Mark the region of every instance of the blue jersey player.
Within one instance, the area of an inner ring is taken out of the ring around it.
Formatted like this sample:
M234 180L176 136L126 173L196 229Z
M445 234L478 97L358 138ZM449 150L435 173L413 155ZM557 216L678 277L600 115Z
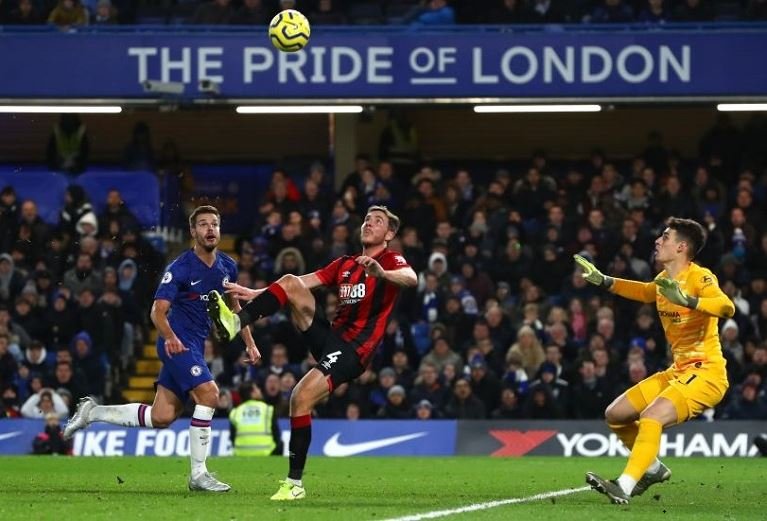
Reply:
M75 413L65 429L64 436L68 439L94 421L133 427L166 428L182 413L184 405L190 396L196 403L190 427L190 445L191 473L188 484L190 490L225 492L231 489L229 485L218 480L207 471L206 460L211 431L210 427L219 394L218 388L204 360L204 342L211 330L206 308L207 294L214 289L223 293L224 283L237 280L237 269L234 260L216 250L220 241L220 217L217 209L211 206L200 206L193 211L189 221L194 247L182 254L167 267L156 292L150 317L159 333L157 348L163 366L157 381L155 398L152 406L136 403L112 406L99 406L90 396L81 400ZM261 357L248 329L242 332L250 362L254 363Z

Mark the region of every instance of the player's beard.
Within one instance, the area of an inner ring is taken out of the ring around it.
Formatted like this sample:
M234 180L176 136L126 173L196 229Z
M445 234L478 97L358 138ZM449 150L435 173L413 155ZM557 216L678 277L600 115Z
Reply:
M204 236L200 238L196 238L196 242L198 246L208 253L212 253L218 246L219 240L216 240L214 244L208 244Z

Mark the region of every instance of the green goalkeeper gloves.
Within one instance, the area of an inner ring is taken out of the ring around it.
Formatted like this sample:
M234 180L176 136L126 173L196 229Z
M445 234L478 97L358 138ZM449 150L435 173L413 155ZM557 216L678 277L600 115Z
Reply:
M659 288L660 293L668 300L674 304L693 309L697 307L697 298L687 295L679 286L678 282L669 278L659 277L655 279L655 283Z
M588 282L595 285L608 288L611 286L613 281L611 277L606 276L602 273L589 261L581 255L576 254L573 257L576 263L582 271L582 277Z

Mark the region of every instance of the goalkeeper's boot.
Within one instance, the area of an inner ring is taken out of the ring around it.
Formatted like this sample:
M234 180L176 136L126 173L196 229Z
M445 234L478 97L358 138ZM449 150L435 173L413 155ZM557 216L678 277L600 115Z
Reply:
M591 472L587 472L586 477L586 482L595 490L605 495L615 504L629 504L630 497L626 494L615 480L606 480Z
M64 439L67 440L71 439L77 431L86 428L89 424L89 416L91 411L97 404L94 399L88 396L81 399L74 414L65 427L63 434Z
M229 485L216 479L214 475L206 471L195 477L190 476L188 483L188 487L190 491L228 492L231 488Z
M286 480L283 481L280 481L280 486L278 490L270 499L276 501L289 501L303 499L307 496L304 487L292 483Z
M670 469L661 462L659 469L655 472L646 472L643 476L637 483L631 494L632 497L641 495L651 486L655 484L661 483L670 479L671 475Z
M233 340L241 328L240 318L228 308L221 295L215 290L208 292L207 311L208 315L214 326L216 335L219 341L226 342Z

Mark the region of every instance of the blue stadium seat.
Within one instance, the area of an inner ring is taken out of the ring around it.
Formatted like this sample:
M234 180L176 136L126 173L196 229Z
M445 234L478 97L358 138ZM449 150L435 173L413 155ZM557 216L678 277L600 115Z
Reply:
M156 227L160 221L160 201L159 184L154 174L147 172L123 171L105 171L91 170L78 177L76 182L84 188L97 214L103 212L107 193L112 189L118 189L128 207L138 220L142 227L147 228Z
M10 185L14 187L19 201L32 200L37 204L39 214L43 220L50 224L58 224L60 212L63 207L65 189L69 184L68 178L64 175L48 171L42 168L20 168L13 166L0 166L0 188Z

